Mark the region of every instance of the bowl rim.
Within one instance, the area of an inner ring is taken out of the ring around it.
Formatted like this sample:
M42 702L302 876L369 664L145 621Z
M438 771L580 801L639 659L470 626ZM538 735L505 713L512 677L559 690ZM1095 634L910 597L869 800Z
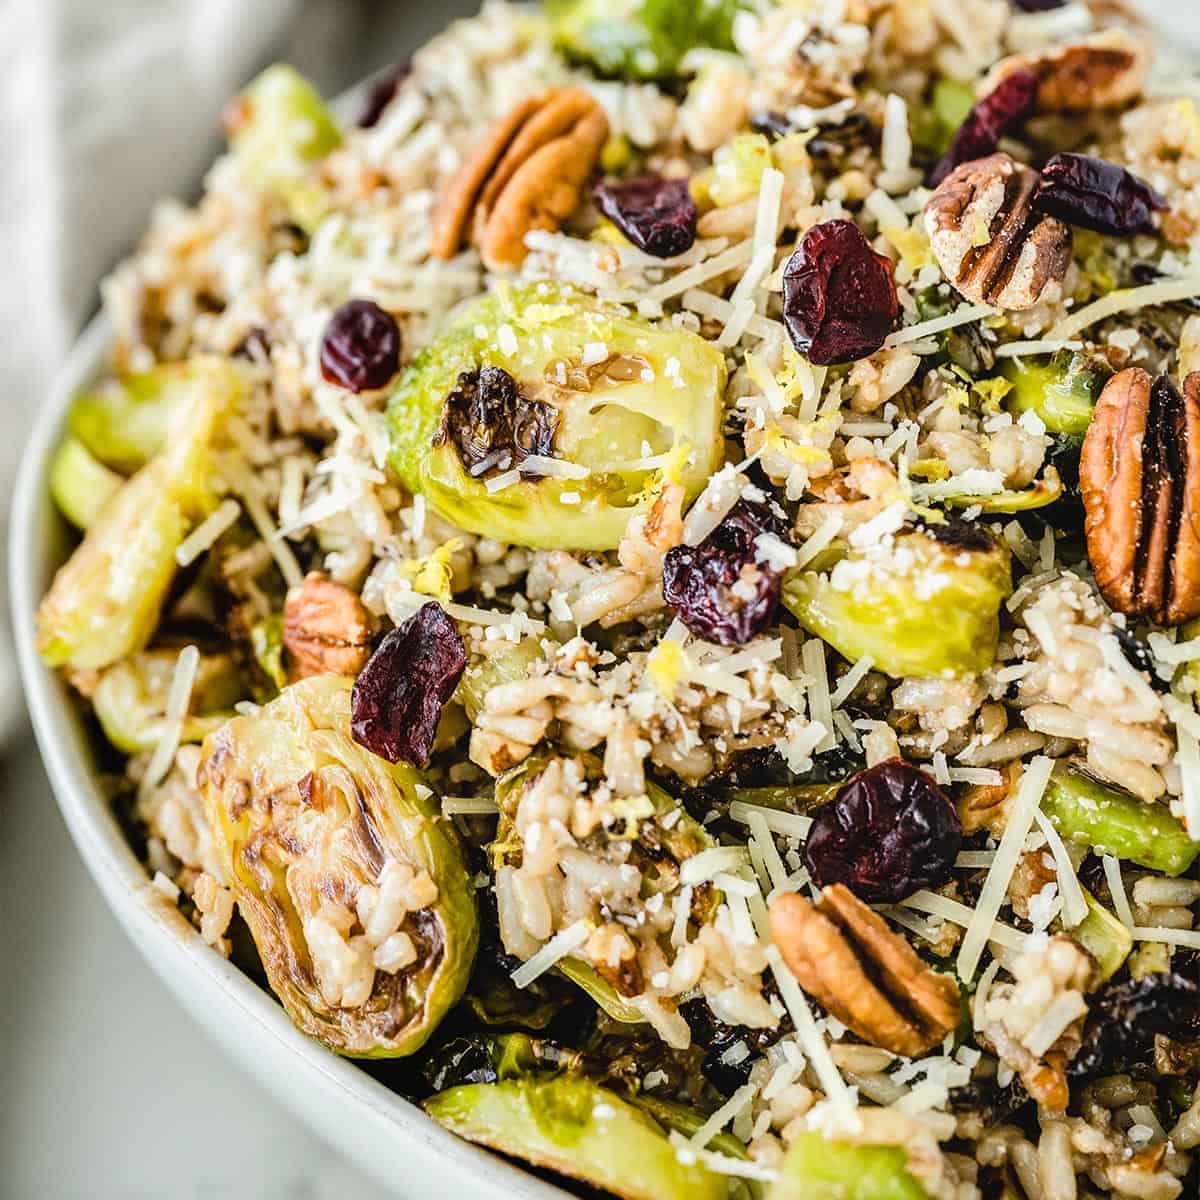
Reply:
M239 1068L258 1080L286 1109L337 1150L354 1152L349 1161L392 1192L413 1194L432 1177L450 1194L492 1200L511 1195L524 1200L563 1200L563 1190L439 1127L422 1109L298 1031L274 997L204 943L197 932L153 884L126 839L86 760L90 739L64 679L42 662L35 648L35 614L50 573L62 560L50 551L47 534L58 516L50 496L48 472L73 397L102 373L114 335L110 321L102 312L91 320L64 360L24 446L14 492L9 537L9 581L12 625L22 685L36 740L59 808L84 865L147 964ZM321 1129L322 1118L335 1117L333 1127Z

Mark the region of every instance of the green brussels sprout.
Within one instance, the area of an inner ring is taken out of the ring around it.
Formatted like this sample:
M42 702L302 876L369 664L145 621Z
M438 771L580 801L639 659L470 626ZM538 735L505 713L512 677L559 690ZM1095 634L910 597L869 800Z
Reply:
M160 739L168 697L178 656L174 650L156 649L139 652L109 667L102 673L91 697L95 713L109 742L128 755L153 749ZM201 741L228 718L234 705L244 697L244 688L232 656L225 654L202 654L199 659L188 716L184 719L180 740L185 743Z
M1133 948L1133 936L1124 924L1098 902L1086 889L1082 889L1088 909L1088 916L1070 931L1070 935L1095 959L1099 967L1101 980L1105 981L1112 977L1123 965Z
M298 1028L340 1054L369 1058L398 1057L415 1053L464 992L479 938L473 888L454 829L440 815L418 772L404 764L392 765L356 744L349 733L352 679L322 674L294 683L254 715L235 717L204 741L199 777L209 823L227 880L253 937L271 987ZM372 944L395 935L392 928L371 931L372 910L363 918L365 884L387 894L393 874L412 875L418 908L403 916L408 903L401 893L401 933L416 957L398 970L372 969ZM422 897L430 879L436 886L436 898ZM364 932L352 934L357 919Z
M81 441L69 436L58 447L51 462L49 480L51 493L60 511L79 529L86 530L98 517L104 507L120 488L125 479L95 458Z
M164 450L121 486L86 533L85 539L57 574L37 613L38 650L49 665L86 669L101 669L144 647L156 629L176 571L176 550L193 527L213 510L217 501L210 485L212 446L224 419L241 393L237 373L220 360L195 360L189 403L176 412Z
M545 637L527 636L515 643L499 642L499 649L489 657L473 656L460 681L455 697L462 705L469 719L474 722L483 708L487 694L492 688L525 679L533 665L546 658Z
M1009 358L1003 369L1003 376L1014 385L1007 398L1009 410L1019 413L1034 411L1052 434L1081 435L1087 431L1095 405L1111 372L1103 362L1087 355L1061 350L1044 363L1036 364L1026 359Z
M160 452L165 444L169 428L179 409L190 403L197 368L191 363L169 363L116 379L110 379L74 399L68 418L68 429L97 459L123 474L131 474ZM201 374L209 368L201 366Z
M576 958L564 958L556 964L555 970L585 993L606 1015L618 1022L626 1024L640 1024L646 1019L640 1009L625 1002L615 988L600 976L596 970L588 964Z
M389 405L390 464L410 491L422 494L444 517L464 529L511 543L547 549L604 550L616 548L630 517L646 506L645 494L657 478L670 476L693 499L721 463L725 363L722 353L699 336L647 322L575 291L537 284L501 291L478 300L421 352L402 377ZM525 457L531 442L542 457L553 456L590 472L585 478L530 475L490 492L486 484Z
M273 614L251 625L249 633L249 642L254 661L265 681L270 694L264 698L271 699L287 684L287 672L284 666L283 623L282 614Z
M807 570L784 578L783 602L804 628L825 640L851 663L870 655L876 669L894 677L954 677L979 674L993 664L998 642L1000 605L1011 592L1010 552L980 527L958 524L949 526L907 527L896 533L889 547L854 549L827 574Z
M1146 802L1099 780L1073 764L1060 762L1054 769L1042 801L1042 810L1063 837L1103 854L1126 860L1170 876L1178 876L1187 871L1200 853L1200 843L1191 839L1182 824L1164 805Z
M425 1101L424 1108L435 1120L465 1139L579 1181L627 1200L727 1200L728 1180L699 1163L684 1164L657 1121L613 1092L580 1077L565 1074L546 1079L516 1078L489 1084L469 1084L449 1089Z
M1027 488L1019 490L1008 490L988 496L960 496L948 497L943 501L949 508L965 508L975 507L985 514L1012 514L1044 508L1057 502L1062 498L1064 490L1062 481L1056 468L1052 466L1047 466L1041 479Z
M310 234L329 211L332 201L310 170L312 164L326 156L342 142L342 135L331 113L314 87L289 65L275 64L258 75L230 107L227 122L232 149L253 184L282 198L296 224Z
M845 780L827 783L793 784L731 789L728 795L730 800L784 812L803 815L823 806L835 797L844 784Z
M683 4L676 0L627 0L619 4L608 0L547 0L545 7L556 43L569 57L591 64L600 75L656 81L677 75L686 52L699 46L732 51L732 26L735 13L745 5L734 0L698 0L693 4Z
M767 1200L928 1200L928 1194L908 1170L906 1153L902 1147L829 1141L816 1133L802 1133L792 1142L781 1168L780 1177L767 1193Z

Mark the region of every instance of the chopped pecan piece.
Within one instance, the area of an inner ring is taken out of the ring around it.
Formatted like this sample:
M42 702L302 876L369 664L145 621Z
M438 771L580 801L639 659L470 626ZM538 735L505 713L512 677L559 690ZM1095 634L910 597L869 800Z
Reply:
M307 575L301 586L290 591L285 602L284 613L283 643L291 658L291 679L299 679L327 673L355 676L368 659L370 630L368 616L358 596L348 588L317 572Z
M1042 112L1076 111L1119 107L1137 98L1144 88L1151 60L1148 42L1125 29L1113 28L1092 35L1078 42L1038 54L1011 56L998 64L992 76L993 84L1016 70L1025 69L1032 71L1038 81L1037 107Z
M1001 153L960 165L939 185L925 206L924 220L934 253L944 273L966 299L1009 309L1028 309L1039 302L1050 285L1060 283L1070 266L1073 242L1070 228L1055 218L1035 212L1030 204L1040 182L1036 172Z
M551 89L524 101L492 128L482 143L451 179L440 197L433 222L432 253L441 258L452 257L468 237L478 248L489 269L513 269L526 257L525 235L532 230L556 230L576 209L608 133L607 119L598 103L582 88Z
M883 919L854 896L843 884L826 887L817 906L794 892L777 897L770 906L770 932L787 965L804 988L859 1037L872 1044L909 1058L926 1053L956 1027L960 1013L958 988L952 977L927 967L903 938L890 930Z
M1200 616L1200 372L1185 379L1182 394L1166 376L1155 381L1141 368L1128 368L1112 378L1104 388L1086 436L1080 460L1080 475L1088 553L1098 586L1111 607L1130 616L1149 616L1162 625L1175 626Z

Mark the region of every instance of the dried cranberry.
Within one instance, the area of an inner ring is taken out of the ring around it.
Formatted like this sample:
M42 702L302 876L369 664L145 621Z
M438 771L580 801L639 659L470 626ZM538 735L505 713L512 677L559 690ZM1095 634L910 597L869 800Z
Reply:
M395 376L399 368L401 337L397 323L391 315L373 302L364 300L353 300L344 304L333 313L322 340L320 351L322 375L329 382L343 387L355 393L382 388Z
M1092 1001L1083 1032L1083 1048L1070 1065L1069 1074L1078 1077L1104 1074L1115 1068L1125 1071L1153 1066L1155 1035L1163 1034L1182 1040L1200 1039L1200 987L1180 974L1156 974L1111 984Z
M1032 115L1036 107L1039 80L1032 71L1022 68L1007 74L991 92L976 103L956 133L948 151L932 169L927 180L930 186L937 186L956 168L963 163L988 156L996 151L1000 140L1009 130Z
M757 561L756 544L760 534L769 533L784 539L788 522L773 504L741 499L699 546L674 546L663 558L663 595L685 626L698 637L723 645L744 644L770 624L779 602L783 574L766 563Z
M861 230L852 220L834 220L810 228L786 266L783 282L784 320L794 346L814 363L826 365L856 361L878 351L897 320L899 305L890 260L874 251Z
M687 179L666 179L648 176L621 183L598 183L594 193L598 207L637 248L654 257L667 258L682 254L693 245L696 234L697 211Z
M531 455L551 457L559 419L558 409L547 403L527 398L513 377L501 367L487 366L481 370L460 373L456 386L447 396L435 444L454 444L463 465L473 477L485 477L508 470Z
M429 602L384 638L355 680L351 699L351 730L354 741L392 763L403 761L422 768L427 765L442 710L455 688L466 666L466 650L456 627L437 603Z
M374 128L391 102L395 98L400 86L411 72L411 65L408 61L399 64L376 81L371 88L357 123L359 128Z
M814 880L822 887L841 882L867 903L896 903L922 888L936 888L947 881L962 842L962 825L951 800L926 773L896 758L859 772L838 793L834 800L816 813L805 847L806 864Z
M1084 154L1062 153L1051 158L1043 167L1041 183L1032 200L1033 209L1054 216L1070 224L1114 236L1127 236L1153 230L1152 213L1169 208L1165 199L1144 181L1116 164Z

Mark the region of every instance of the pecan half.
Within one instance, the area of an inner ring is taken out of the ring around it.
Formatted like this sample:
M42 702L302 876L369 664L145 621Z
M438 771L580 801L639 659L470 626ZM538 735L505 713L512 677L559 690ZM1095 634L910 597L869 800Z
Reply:
M1037 108L1042 112L1076 111L1118 107L1138 98L1144 87L1152 58L1146 40L1125 29L1113 28L1092 35L1078 42L1037 54L1011 56L998 64L991 76L992 85L1015 70L1030 69L1038 79Z
M601 106L582 88L551 89L524 101L496 124L447 185L439 199L433 223L432 253L439 258L452 258L468 237L479 249L484 262L492 270L517 268L526 256L525 235L532 230L555 230L576 210L609 131L607 120Z
M299 679L326 673L356 675L368 659L370 629L368 616L358 596L348 588L317 572L308 574L300 587L292 589L286 598L283 617L283 642L291 658L291 679Z
M910 1058L927 1052L957 1026L960 1014L958 986L951 977L928 968L906 942L841 883L825 888L817 905L792 892L775 898L770 907L770 932L787 965L804 989L864 1041Z
M1098 587L1111 607L1130 616L1149 616L1162 625L1179 625L1200 615L1200 372L1187 376L1181 393L1165 375L1155 381L1141 368L1128 368L1110 379L1102 393L1085 438L1080 461L1080 478L1088 553Z
M924 221L935 257L948 279L966 299L1015 310L1030 308L1039 302L1050 285L1061 283L1071 262L1073 241L1070 228L1055 218L1036 213L1030 204L1039 184L1039 174L1002 153L959 165L937 188L925 206Z

